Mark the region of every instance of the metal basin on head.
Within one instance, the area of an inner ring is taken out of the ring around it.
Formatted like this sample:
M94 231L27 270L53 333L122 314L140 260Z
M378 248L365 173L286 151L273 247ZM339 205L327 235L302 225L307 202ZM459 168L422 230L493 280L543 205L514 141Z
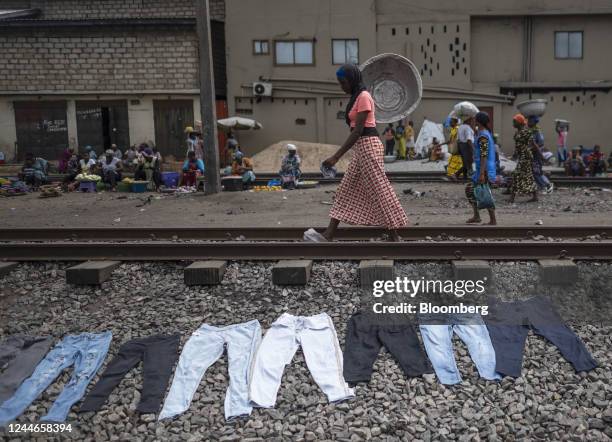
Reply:
M364 82L372 96L376 106L376 119L378 123L388 123L402 120L412 113L418 106L422 97L422 80L416 66L407 58L397 54L385 53L370 58L360 66Z

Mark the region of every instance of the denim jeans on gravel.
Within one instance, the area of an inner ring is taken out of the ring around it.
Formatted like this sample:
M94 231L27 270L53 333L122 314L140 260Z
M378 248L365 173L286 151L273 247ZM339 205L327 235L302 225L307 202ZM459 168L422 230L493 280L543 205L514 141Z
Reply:
M479 315L465 314L450 314L448 315L428 315L420 318L421 323L420 330L425 348L438 378L442 384L456 384L461 382L461 377L455 361L452 341L453 333L457 334L461 340L465 343L481 377L488 380L500 380L501 376L495 371L496 358L495 353L487 328Z
M99 333L84 333L77 335L69 335L63 338L61 342L54 347L38 365L31 376L24 381L12 397L0 406L0 428L13 421L25 411L31 404L66 368L74 366L74 370L71 378L53 404L47 415L41 418L42 421L59 422L64 422L72 406L83 397L87 387L101 366L107 354L113 336L110 331Z

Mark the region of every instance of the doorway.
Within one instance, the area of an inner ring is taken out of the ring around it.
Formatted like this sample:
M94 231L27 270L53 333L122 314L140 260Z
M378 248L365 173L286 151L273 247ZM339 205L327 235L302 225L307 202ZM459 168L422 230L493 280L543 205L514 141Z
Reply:
M59 159L62 152L68 145L67 110L67 101L45 101L27 102L15 101L14 108L18 149L17 153L18 159L23 160L27 152L31 153L35 156L51 160Z
M112 144L116 144L122 151L126 151L130 144L129 133L129 123L127 101L121 100L117 101L76 101L77 134L80 146L91 146L99 154L105 150L110 148Z
M189 126L194 127L194 104L193 100L154 100L154 118L156 146L163 156L170 155L174 156L177 161L183 161L186 151L186 139L185 128Z

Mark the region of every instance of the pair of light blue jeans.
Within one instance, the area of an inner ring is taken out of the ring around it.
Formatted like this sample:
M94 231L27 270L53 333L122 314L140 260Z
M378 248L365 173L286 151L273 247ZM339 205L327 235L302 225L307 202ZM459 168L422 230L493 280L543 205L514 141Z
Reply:
M261 328L257 319L249 322L222 327L217 327L204 324L192 334L182 350L170 390L158 419L172 418L188 410L195 393L207 369L223 355L224 349L227 345L228 357L229 384L226 394L224 406L225 416L228 419L251 414L253 408L249 403L248 391L250 369L253 358L261 340Z
M420 319L420 329L424 346L437 376L441 384L456 384L461 382L461 378L454 355L452 340L454 332L465 343L481 377L488 380L500 380L501 376L495 371L496 363L495 352L486 326L479 315L450 314L446 315L428 316Z
M11 398L4 402L0 407L0 427L5 426L23 413L27 408L60 374L65 369L74 365L74 370L71 378L53 404L47 415L41 418L42 421L59 422L64 422L72 406L82 398L88 385L101 366L107 354L113 336L110 331L99 333L85 333L77 335L69 335L63 338L61 342L54 347L37 366L31 376L23 382Z

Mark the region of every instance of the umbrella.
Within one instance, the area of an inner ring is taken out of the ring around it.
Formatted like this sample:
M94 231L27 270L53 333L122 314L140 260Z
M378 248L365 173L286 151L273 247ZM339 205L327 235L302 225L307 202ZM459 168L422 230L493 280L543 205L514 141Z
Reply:
M231 118L222 119L217 121L217 125L221 128L227 130L247 130L251 129L256 130L263 128L262 124L254 120L246 118L240 117L229 117Z

